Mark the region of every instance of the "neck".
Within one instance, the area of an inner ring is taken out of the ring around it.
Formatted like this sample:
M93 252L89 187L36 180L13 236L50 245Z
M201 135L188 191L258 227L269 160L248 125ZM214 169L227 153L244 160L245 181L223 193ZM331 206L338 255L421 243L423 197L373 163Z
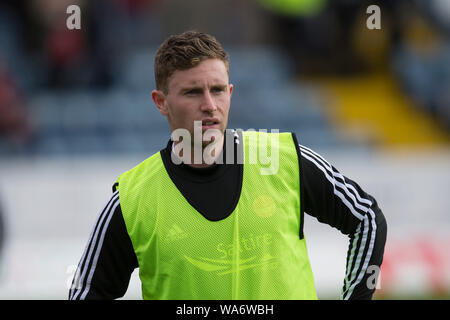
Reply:
M205 145L197 146L192 143L189 147L184 146L182 141L175 141L172 146L172 152L180 159L186 164L192 167L197 168L202 168L209 167L215 164L217 159L221 154L223 150L224 140L224 135L222 135L219 141L215 142L211 142Z

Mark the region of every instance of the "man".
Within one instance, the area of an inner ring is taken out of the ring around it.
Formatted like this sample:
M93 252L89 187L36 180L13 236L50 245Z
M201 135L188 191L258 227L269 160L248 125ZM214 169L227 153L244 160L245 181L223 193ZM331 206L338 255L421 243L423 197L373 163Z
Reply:
M213 36L191 31L167 39L159 48L155 58L156 90L152 91L152 98L160 113L167 117L173 135L166 147L137 166L121 175L113 187L113 195L99 216L77 269L68 299L113 299L125 295L132 270L139 268L143 299L317 299L303 232L304 211L348 235L350 239L342 298L347 299L370 299L375 289L368 284L368 266L381 266L386 236L386 222L375 200L351 180L345 177L314 151L299 145L294 133L238 132L226 129L233 86L229 83L227 54ZM267 161L254 161L258 156L269 152L278 163L267 171Z

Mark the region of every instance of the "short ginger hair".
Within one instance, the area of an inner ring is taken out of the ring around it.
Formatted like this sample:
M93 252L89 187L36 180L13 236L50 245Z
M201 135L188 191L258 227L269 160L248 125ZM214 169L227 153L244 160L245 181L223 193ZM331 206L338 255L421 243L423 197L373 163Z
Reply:
M156 85L156 89L163 91L166 95L168 92L168 82L171 75L177 70L186 70L195 67L203 61L209 59L219 59L224 62L228 74L229 72L229 58L227 53L214 36L204 33L196 31L187 31L178 35L173 35L168 38L161 44L156 53L154 64L154 72Z

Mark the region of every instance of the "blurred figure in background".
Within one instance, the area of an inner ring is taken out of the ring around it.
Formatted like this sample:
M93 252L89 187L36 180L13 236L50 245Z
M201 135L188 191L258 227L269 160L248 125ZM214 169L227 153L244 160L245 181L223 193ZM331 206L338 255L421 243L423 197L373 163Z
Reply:
M377 34L378 38L374 38L372 34L365 33L363 38L359 35L365 31L366 8L374 2L354 0L258 0L263 8L275 31L274 35L276 43L286 50L291 57L296 66L297 74L351 74L367 70L372 67L368 60L374 57L385 58L381 60L386 64L387 60L384 53L388 48L387 43L391 43L390 18L393 7L393 2L385 1L380 4L383 14L384 32ZM386 37L379 39L380 35Z
M72 87L78 85L104 87L111 84L110 63L109 56L102 46L104 42L98 40L98 34L97 19L92 19L89 4L82 0L78 0L74 1L70 0L63 1L57 0L40 0L33 3L32 11L39 13L35 16L40 17L40 23L44 32L44 36L42 44L45 55L49 73L48 84L52 87ZM78 5L81 9L81 30L75 29L69 30L66 25L66 20L68 17L66 10L69 5Z
M39 0L27 2L7 1L3 4L5 9L12 13L20 21L17 36L20 40L26 55L40 71L40 78L37 83L50 88L64 88L87 87L107 88L114 83L116 57L122 52L132 50L138 45L148 44L155 33L151 15L154 9L155 0L114 0L110 1L100 0L95 1L75 0ZM66 21L70 15L66 11L70 5L76 5L80 7L81 15L81 29L75 29L69 30L66 25Z
M435 121L443 126L446 130L450 132L450 45L448 41L450 34L450 2L446 8L443 1L421 1L414 1L413 6L404 7L399 18L401 37L395 48L391 60L392 68L403 90L414 99L416 106L432 115Z
M18 88L13 79L11 74L9 74L2 64L1 55L0 58L0 137L4 137L6 142L11 150L22 149L31 138L31 128L26 115L24 100L20 93Z
M19 27L13 32L17 32L16 38L20 39L20 43L18 43L25 55L22 59L27 59L38 74L36 84L51 88L62 88L84 86L107 87L112 83L112 78L110 68L112 53L104 47L104 42L99 39L98 21L99 14L92 12L90 3L83 0L38 0L27 2L21 2L7 1L3 7L20 20ZM69 16L66 11L69 5L78 5L81 10L81 29L69 30L66 25L66 20Z

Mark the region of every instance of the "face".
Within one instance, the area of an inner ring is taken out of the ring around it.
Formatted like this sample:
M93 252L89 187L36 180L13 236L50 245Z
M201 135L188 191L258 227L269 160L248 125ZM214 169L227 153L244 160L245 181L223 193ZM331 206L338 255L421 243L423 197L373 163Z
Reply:
M173 73L169 79L168 84L168 93L164 94L162 91L156 90L152 91L152 98L161 114L167 117L170 126L172 131L181 128L187 129L194 138L194 121L202 121L202 133L208 129L218 129L223 134L227 126L228 115L233 86L229 82L228 74L224 62L218 59L209 59L202 62L195 67L187 70L178 70Z

